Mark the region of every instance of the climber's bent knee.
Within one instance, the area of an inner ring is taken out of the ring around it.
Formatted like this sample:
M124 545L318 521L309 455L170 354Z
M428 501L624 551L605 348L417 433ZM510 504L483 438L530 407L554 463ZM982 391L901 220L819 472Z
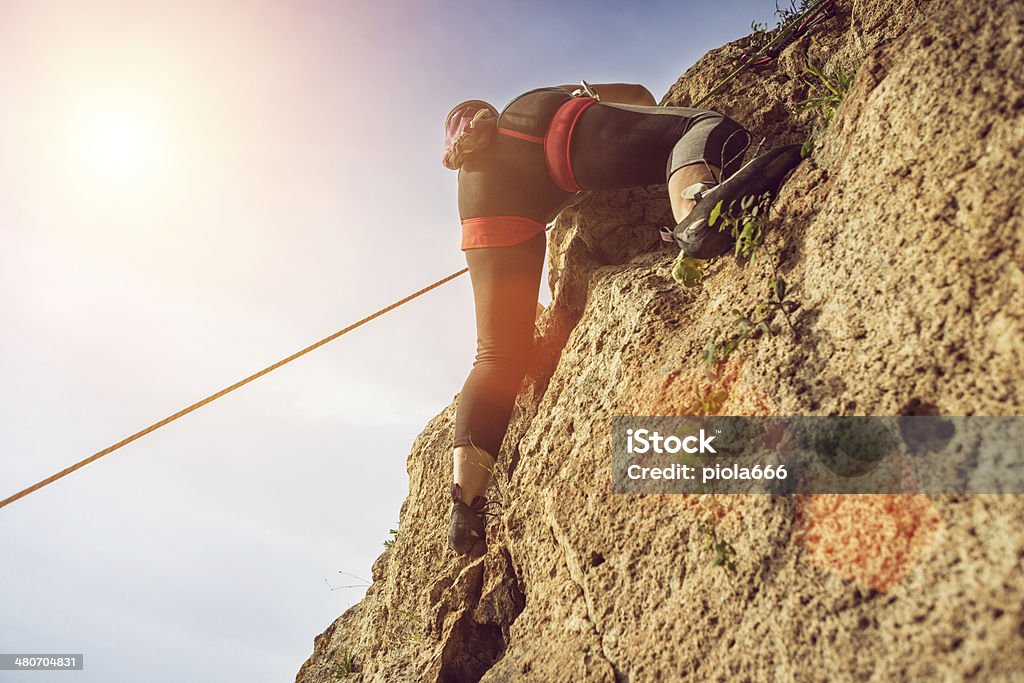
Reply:
M728 177L742 165L743 158L750 141L749 133L737 122L717 112L706 111L693 118L691 127L679 140L673 148L666 170L666 179L670 179L672 175L682 168L696 164L711 166L721 169L724 177Z

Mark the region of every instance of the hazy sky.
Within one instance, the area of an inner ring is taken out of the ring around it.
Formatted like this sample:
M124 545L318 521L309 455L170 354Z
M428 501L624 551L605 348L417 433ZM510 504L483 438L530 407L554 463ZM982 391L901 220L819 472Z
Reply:
M771 18L773 0L697 2L324 2L61 2L0 0L0 494L3 498L461 266L454 174L441 167L442 118L454 103L473 96L499 105L530 87L586 80L642 82L658 96L705 51L748 33L750 21ZM456 395L471 363L474 341L469 281L463 278L21 501L0 510L0 653L85 653L85 672L56 674L0 672L0 681L251 681L291 681L321 630L363 594L357 589L329 590L326 584L352 583L339 570L368 578L407 491L405 457L421 427Z

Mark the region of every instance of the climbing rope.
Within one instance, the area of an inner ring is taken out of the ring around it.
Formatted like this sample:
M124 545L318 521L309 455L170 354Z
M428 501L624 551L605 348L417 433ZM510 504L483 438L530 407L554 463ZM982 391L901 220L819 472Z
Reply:
M434 289L443 285L467 272L469 268L464 268L409 295L285 358L161 420L112 445L9 497L0 502L1 508L42 488L158 429L204 406L330 342Z
M0 501L0 509L56 481L178 419L216 400L387 313L468 272L468 268L464 268L409 295L285 358L165 418L98 452ZM816 22L810 22L820 10L828 10L835 0L819 0L780 31L778 36L755 54L750 57L707 93L691 105L694 109L712 97L745 70L767 55L772 57L783 47L789 44Z

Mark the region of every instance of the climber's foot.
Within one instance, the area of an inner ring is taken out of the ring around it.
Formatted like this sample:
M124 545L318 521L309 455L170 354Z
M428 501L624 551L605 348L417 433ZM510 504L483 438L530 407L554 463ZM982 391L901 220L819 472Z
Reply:
M448 534L448 543L450 548L460 555L470 554L479 544L482 550L486 549L484 506L486 505L486 499L477 495L469 505L462 501L462 491L459 484L453 484L451 491L452 504L451 519Z
M789 145L772 150L757 157L724 182L701 193L695 207L676 227L673 234L682 251L688 256L700 259L708 259L726 253L732 246L735 240L730 231L708 225L712 210L721 202L723 212L729 209L731 204L747 196L759 197L769 191L774 197L785 178L802 160L801 145Z

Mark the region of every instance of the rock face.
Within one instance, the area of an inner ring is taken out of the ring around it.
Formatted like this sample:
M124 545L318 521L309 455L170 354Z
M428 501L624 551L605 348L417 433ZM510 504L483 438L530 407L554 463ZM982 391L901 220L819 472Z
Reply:
M415 442L408 463L410 486L395 544L377 560L367 596L319 636L296 682L324 683L342 678L342 658L351 654L356 672L349 680L378 681L979 680L1014 678L1024 669L1024 500L1019 496L628 496L611 494L608 428L612 415L735 414L1024 414L1024 223L1021 191L1024 182L1024 5L1017 0L840 0L841 15L790 47L766 73L745 73L706 106L735 117L770 146L807 139L814 115L795 106L812 94L803 71L808 63L856 70L855 84L810 158L797 169L777 200L765 258L743 267L729 256L716 262L699 288L683 289L670 278L673 251L659 247L656 226L671 223L663 188L596 194L564 213L551 233L550 266L554 303L540 319L536 360L522 392L492 491L505 505L488 526L490 546L483 558L458 558L445 547L453 405L436 417ZM748 340L710 375L700 357L709 340L730 334L735 316L767 298L773 268L788 281L799 306L788 325L778 317L774 334ZM745 39L705 55L666 95L666 104L689 104L727 73L745 46ZM736 550L736 572L714 565L701 529L708 518Z

